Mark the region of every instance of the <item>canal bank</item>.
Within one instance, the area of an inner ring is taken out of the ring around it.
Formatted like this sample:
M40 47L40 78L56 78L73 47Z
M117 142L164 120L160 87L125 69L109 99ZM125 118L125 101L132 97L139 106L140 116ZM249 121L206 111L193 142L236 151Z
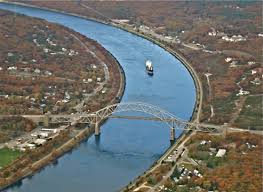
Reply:
M137 35L139 35L138 33ZM150 39L148 39L149 41ZM196 106L197 104L195 104ZM191 115L192 117L193 115ZM75 15L76 16L76 15ZM116 26L115 27L116 27ZM127 31L127 30L126 30ZM140 35L141 36L141 35ZM147 38L146 39L147 39ZM160 46L160 45L159 46ZM165 47L164 48L165 48ZM167 49L166 49L167 50ZM189 70L189 69L188 70ZM197 88L196 88L197 89ZM178 93L177 94L178 94ZM195 102L196 103L196 102Z

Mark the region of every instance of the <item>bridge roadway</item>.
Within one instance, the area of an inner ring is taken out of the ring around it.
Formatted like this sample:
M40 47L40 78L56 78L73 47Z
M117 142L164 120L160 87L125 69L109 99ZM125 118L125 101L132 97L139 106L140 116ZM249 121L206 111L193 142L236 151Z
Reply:
M92 118L96 118L95 114L94 114L79 113L75 114L66 115L68 114L62 114L56 115L58 114L46 115L0 115L0 118L7 117L21 116L25 118L32 119L42 119L48 116L48 117L52 120L48 123L69 123L75 120L75 123L90 123L90 121L85 120L81 120L81 118L88 118L86 117ZM181 126L186 125L196 127L201 127L205 128L218 129L222 128L222 125L218 125L203 123L198 123L190 122L179 120L175 118L162 118L154 117L134 116L127 116L113 115L109 115L111 116L107 116L107 118L113 118L135 120L160 121L158 122L176 122L180 124L178 125L183 125L176 128L181 129L185 129L185 128ZM53 119L55 120L53 122L52 119Z
M191 125L191 127L198 127L196 126L209 128L212 130L222 130L222 128L225 128L230 131L248 131L252 133L259 134L263 135L263 132L261 131L244 129L233 127L232 127L225 125L219 125L204 123L197 123L185 122L189 125ZM49 123L71 123L71 125L73 125L77 123L89 123L87 122L78 122L81 117L85 117L87 115L85 114L77 114L67 115L61 114L59 115L49 115L49 117L57 119L61 119L61 118L65 119L65 121L51 122ZM133 120L144 120L151 121L168 122L172 122L176 120L172 118L159 119L161 118L153 117L133 116L116 115L112 115L107 117L110 118L126 119ZM25 118L31 119L38 118L43 118L47 115L21 115L22 116ZM19 116L21 116L19 115L0 115L0 118L6 117ZM176 127L180 129L185 129L185 127ZM75 119L75 121L71 122L69 121L73 119ZM192 130L196 130L196 128L189 128Z
M38 124L42 123L44 126L48 126L53 123L58 123L56 124L65 123L72 125L79 124L87 124L95 126L95 135L100 135L100 125L105 119L110 118L120 118L134 120L142 120L157 121L164 122L170 129L170 140L173 141L175 140L175 129L188 130L192 130L204 132L214 132L238 131L242 131L242 129L233 128L228 126L227 124L223 125L217 125L204 123L200 123L197 121L189 122L178 118L169 112L158 107L150 104L139 102L124 102L110 105L95 112L91 113L87 113L83 112L72 114L55 114L33 115L21 115L25 118L28 118ZM131 111L140 112L146 114L151 115L151 117L139 116L124 116L114 115L114 114L127 111ZM252 132L258 133L256 130ZM5 115L8 116L13 116L11 115ZM259 132L262 134L262 131ZM1 116L4 117L4 115Z

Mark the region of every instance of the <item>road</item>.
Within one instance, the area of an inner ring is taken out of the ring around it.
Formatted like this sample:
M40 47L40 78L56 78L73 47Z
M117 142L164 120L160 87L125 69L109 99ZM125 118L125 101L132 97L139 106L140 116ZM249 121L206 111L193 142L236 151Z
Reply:
M86 52L91 54L103 67L104 72L105 76L105 80L102 82L98 82L99 86L95 89L78 104L74 107L78 112L81 112L82 110L83 105L84 107L85 102L87 102L91 96L93 96L103 89L104 85L109 81L109 70L107 65L92 51L88 48L86 44L81 41L78 37L73 34L69 34L74 38L85 48Z
M192 132L189 136L184 139L181 144L177 145L174 145L169 151L166 156L163 156L162 161L168 158L171 154L172 156L171 160L178 160L180 155L182 155L183 152L184 154L185 148L185 144L191 137L191 136L195 134L195 132ZM154 192L158 189L157 188L164 184L165 180L170 177L174 170L174 168L171 169L173 170L171 170L164 175L162 180L149 190L147 191L150 192ZM152 170L153 171L156 169Z

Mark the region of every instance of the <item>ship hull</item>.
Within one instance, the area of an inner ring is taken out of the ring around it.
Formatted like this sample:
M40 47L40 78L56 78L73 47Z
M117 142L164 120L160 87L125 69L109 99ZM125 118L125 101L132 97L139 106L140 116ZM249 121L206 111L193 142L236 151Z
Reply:
M153 76L153 70L150 70L146 69L147 73L149 76Z

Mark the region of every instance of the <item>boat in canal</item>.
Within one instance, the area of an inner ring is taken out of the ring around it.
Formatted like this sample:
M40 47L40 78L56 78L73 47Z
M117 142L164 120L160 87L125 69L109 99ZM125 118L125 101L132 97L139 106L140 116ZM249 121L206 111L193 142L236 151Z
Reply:
M152 76L153 74L153 68L152 61L148 60L146 62L146 68L148 75Z

